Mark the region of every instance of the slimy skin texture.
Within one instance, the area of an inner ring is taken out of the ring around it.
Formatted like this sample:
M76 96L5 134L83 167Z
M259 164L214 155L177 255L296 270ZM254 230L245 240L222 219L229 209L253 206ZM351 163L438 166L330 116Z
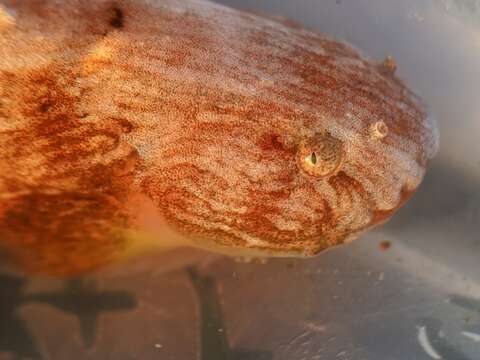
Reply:
M0 0L0 249L22 271L63 276L82 274L142 251L188 245L234 255L309 257L323 250L356 238L360 233L388 219L417 189L438 146L436 125L419 99L394 75L396 64L391 58L380 64L372 63L351 46L283 22L237 11L202 0L53 1Z

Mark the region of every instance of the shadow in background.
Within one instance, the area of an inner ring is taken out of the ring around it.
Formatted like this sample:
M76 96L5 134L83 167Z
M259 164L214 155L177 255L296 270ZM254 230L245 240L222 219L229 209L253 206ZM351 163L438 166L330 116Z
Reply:
M273 354L268 352L241 350L232 350L229 345L226 328L219 299L216 288L216 283L213 278L201 276L195 268L187 268L187 273L196 292L199 304L200 317L201 347L201 360L268 360L273 359Z
M78 317L81 335L86 347L92 347L96 339L99 315L104 312L128 310L133 309L137 304L135 298L129 293L125 291L98 291L94 281L89 281L82 279L74 279L67 281L64 291L58 292L34 294L25 296L24 301L38 302L48 304Z
M41 356L36 346L35 342L17 311L18 307L22 305L24 301L22 293L23 288L26 283L24 279L8 275L0 275L0 355L3 353L10 353L14 359L40 359Z
M123 291L97 291L94 283L79 279L67 281L64 291L56 292L25 295L23 289L27 282L25 279L9 275L0 275L0 357L9 354L7 358L20 359L41 359L42 357L38 348L24 321L18 313L18 308L27 303L44 303L73 314L79 318L82 339L86 347L93 346L96 338L99 313L110 311L118 311L131 309L136 306L136 300L130 293Z
M0 275L0 356L8 354L8 358L41 360L42 356L31 333L23 320L17 311L20 306L29 303L36 303L47 304L74 315L78 318L82 338L86 347L90 348L95 345L99 315L104 312L115 311L122 311L132 309L137 305L135 298L129 293L125 291L98 291L94 280L80 279L73 279L66 282L64 291L29 294L24 294L25 279L8 275ZM273 360L273 353L260 351L239 349L231 349L229 343L215 280L211 277L203 276L194 268L188 268L186 271L198 297L200 316L201 360Z

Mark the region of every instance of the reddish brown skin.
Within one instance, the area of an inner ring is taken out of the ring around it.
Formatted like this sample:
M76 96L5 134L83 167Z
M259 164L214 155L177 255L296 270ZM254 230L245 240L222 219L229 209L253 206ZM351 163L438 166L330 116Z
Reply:
M274 256L309 256L353 238L361 232L387 220L413 194L438 146L438 134L421 101L395 76L396 63L390 58L380 65L368 61L352 47L291 24L232 10L211 3L173 0L152 2L134 1L64 1L60 7L52 1L28 1L0 0L0 46L0 88L0 247L22 271L67 276L89 272L121 258L133 244L126 232L143 231L141 217L133 200L140 197L154 208L151 212L193 245L222 252ZM342 161L327 172L312 170L300 149L303 143L313 148L329 136L342 152Z
M18 181L14 168L3 175L7 194L27 190L27 194L1 203L0 234L3 244L12 254L18 264L27 271L46 271L50 268L55 269L55 273L68 274L96 267L105 263L105 259L122 250L123 242L116 234L108 232L113 223L119 227L128 226L128 218L118 203L125 199L132 182L130 171L138 156L134 148L106 164L90 162L93 156L110 152L116 148L120 132L129 130L122 120L112 119L106 128L87 126L75 112L73 98L67 95L55 81L56 74L43 69L38 72L26 74L22 77L3 73L0 80L9 93L7 97L15 98L22 104L21 111L23 116L34 119L27 129L5 132L0 135L4 147L2 151L6 160L15 159L11 166L16 167L38 152L47 154L47 172L35 179L37 185ZM72 177L79 183L72 190L68 184L64 190L58 180L64 179L67 183ZM103 141L94 146L85 140L101 136ZM40 141L46 138L48 142L44 144ZM9 173L14 176L10 180Z

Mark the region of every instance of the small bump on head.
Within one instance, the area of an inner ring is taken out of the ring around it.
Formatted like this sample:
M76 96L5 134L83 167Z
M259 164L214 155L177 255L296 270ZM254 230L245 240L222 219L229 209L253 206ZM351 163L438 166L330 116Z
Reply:
M382 63L380 68L383 73L392 75L396 72L397 68L397 64L395 60L392 56L387 56Z
M310 176L321 177L332 175L339 171L343 164L345 156L343 145L341 141L327 133L325 134L316 134L313 138L302 141L298 147L297 156L297 163L301 170Z
M373 139L377 139L377 140L385 138L388 134L388 128L386 124L382 121L380 121L373 123L370 127L370 134Z

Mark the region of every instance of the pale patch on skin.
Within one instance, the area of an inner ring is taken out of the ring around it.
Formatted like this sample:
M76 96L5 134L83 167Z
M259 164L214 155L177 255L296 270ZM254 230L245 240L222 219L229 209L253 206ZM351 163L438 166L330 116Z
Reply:
M364 231L387 220L409 197L422 181L427 165L438 149L438 133L434 122L419 99L396 78L393 58L379 65L369 61L351 46L287 23L237 11L205 1L186 0L91 2L76 0L39 2L0 0L0 183L0 245L24 271L64 275L81 274L133 254L188 245L233 255L278 256L309 256L352 239Z
M4 28L10 27L15 25L15 19L13 14L5 7L0 4L0 31Z
M86 56L83 61L84 66L83 70L87 73L93 73L98 70L105 66L105 64L115 56L115 44L110 44L105 41L101 41L100 43L94 44Z

